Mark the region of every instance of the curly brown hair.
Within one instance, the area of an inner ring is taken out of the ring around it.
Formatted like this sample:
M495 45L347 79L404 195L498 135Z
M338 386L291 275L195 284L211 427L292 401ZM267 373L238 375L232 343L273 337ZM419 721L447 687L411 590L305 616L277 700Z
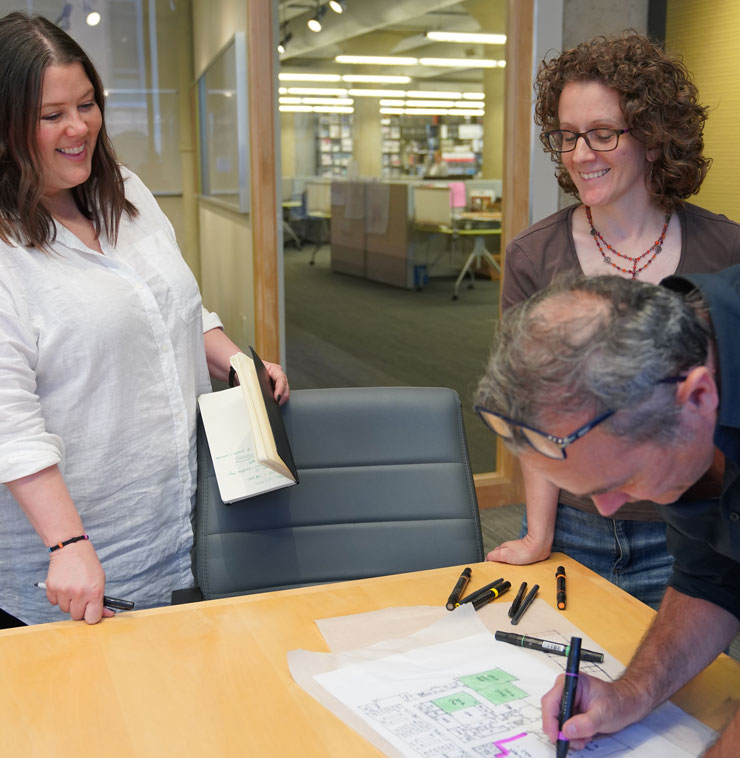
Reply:
M559 184L568 194L577 195L577 190L559 156L550 149L545 132L559 128L558 115L559 98L567 82L597 81L619 93L621 109L631 136L658 155L648 168L646 183L653 199L665 210L672 210L684 200L698 191L711 163L703 154L703 130L708 110L698 103L698 93L690 74L681 60L666 53L660 46L641 34L631 30L620 35L607 37L600 36L561 53L557 58L542 61L535 80L535 123L542 128L540 139L558 167L556 175Z

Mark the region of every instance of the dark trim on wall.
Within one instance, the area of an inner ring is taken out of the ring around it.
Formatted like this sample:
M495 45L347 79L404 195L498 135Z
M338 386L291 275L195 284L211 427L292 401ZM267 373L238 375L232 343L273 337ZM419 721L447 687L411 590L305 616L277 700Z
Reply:
M666 26L667 0L649 0L648 5L647 34L650 38L661 43L665 43L666 35Z

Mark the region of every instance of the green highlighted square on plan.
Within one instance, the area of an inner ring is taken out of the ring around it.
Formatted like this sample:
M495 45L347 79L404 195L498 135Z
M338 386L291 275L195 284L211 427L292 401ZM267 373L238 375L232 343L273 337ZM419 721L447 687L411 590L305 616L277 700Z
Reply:
M479 705L479 702L473 697L466 693L455 693L457 694L447 696L433 700L434 704L446 713L451 713Z
M499 668L497 668L472 675L462 676L459 678L462 683L474 691L480 691L499 684L506 683L516 680L516 676L510 674Z
M501 705L513 701L522 699L527 697L529 694L511 683L504 683L479 691L478 695L495 705Z

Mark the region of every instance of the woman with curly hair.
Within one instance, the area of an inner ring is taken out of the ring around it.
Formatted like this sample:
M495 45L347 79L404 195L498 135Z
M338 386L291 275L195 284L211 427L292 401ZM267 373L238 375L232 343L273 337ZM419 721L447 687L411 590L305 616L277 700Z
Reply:
M535 122L543 129L539 138L557 166L556 175L560 186L580 201L529 227L508 244L501 306L508 309L544 287L560 272L577 269L588 275L609 274L656 283L672 273L712 272L740 262L740 225L685 201L698 191L711 162L703 155L703 129L708 111L697 102L697 91L683 63L640 34L631 31L615 37L598 37L541 63L535 82L536 95ZM651 502L630 503L619 510L620 519L601 518L589 498L559 490L549 482L524 469L526 510L521 539L500 545L488 554L488 559L521 565L546 558L552 550L566 553L651 606L659 605L670 573L671 559L666 548L664 525ZM706 494L709 482L697 494Z

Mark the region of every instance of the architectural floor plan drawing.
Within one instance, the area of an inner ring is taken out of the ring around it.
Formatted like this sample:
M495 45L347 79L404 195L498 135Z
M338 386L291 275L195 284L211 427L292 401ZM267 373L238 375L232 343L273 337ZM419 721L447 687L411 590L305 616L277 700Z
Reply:
M423 647L374 660L345 665L333 671L317 675L316 681L360 717L403 755L427 758L553 758L554 746L541 730L540 698L550 687L562 667L549 656L497 643L488 632ZM570 751L571 756L662 758L666 755L682 758L691 756L646 727L635 725L613 736L600 737L581 751ZM584 664L585 671L596 664Z

